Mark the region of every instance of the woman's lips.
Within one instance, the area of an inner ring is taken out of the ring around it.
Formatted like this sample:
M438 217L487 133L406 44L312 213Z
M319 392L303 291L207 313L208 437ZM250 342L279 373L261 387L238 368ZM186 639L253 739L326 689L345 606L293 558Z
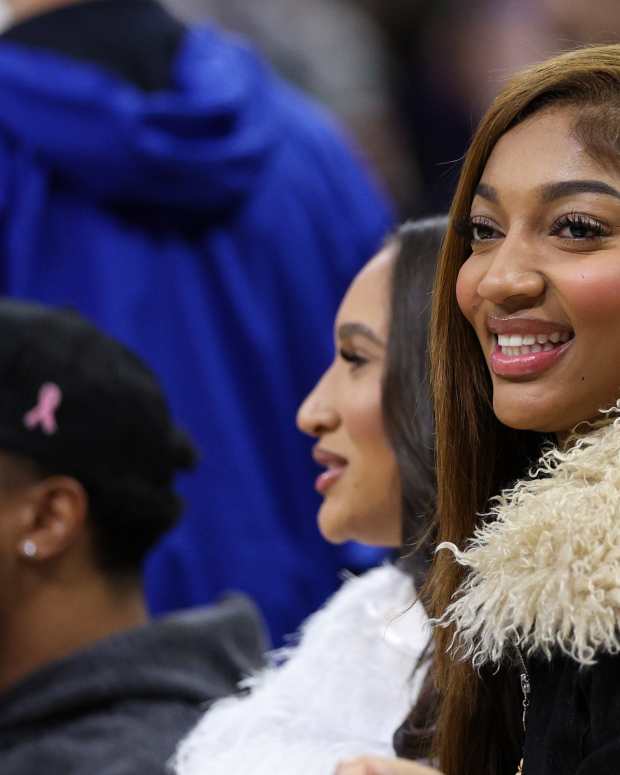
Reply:
M327 470L320 474L315 481L315 488L321 495L325 495L328 491L342 475L347 465L347 461L342 457L319 447L315 447L313 451L313 458L318 464L327 468Z
M325 495L329 489L341 476L344 470L345 466L342 466L337 468L330 468L318 476L315 482L315 488L321 495Z
M535 376L547 370L559 361L572 345L574 337L566 342L557 344L553 349L519 355L507 355L502 352L502 348L496 343L490 358L490 363L493 373L502 377L522 377Z

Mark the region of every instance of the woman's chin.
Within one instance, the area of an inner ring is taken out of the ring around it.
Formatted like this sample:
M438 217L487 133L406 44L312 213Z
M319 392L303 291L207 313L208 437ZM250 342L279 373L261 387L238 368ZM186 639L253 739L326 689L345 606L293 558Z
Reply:
M318 525L319 531L324 539L330 543L335 544L341 544L352 539L351 531L347 515L332 502L330 502L328 495L325 499L318 513Z
M542 397L538 395L527 395L526 391L515 399L514 390L507 395L503 395L506 391L495 391L493 405L495 416L503 425L516 430L524 430L545 433L554 433L566 430L567 424L570 420L570 413L566 407L562 408L558 402L554 401L550 397Z
M399 514L398 505L392 509L381 510L382 519L371 513L362 518L359 512L353 513L350 509L342 508L337 504L326 499L319 511L318 518L318 527L323 538L330 543L337 544L353 541L370 546L395 548L401 546L401 529L400 518L395 517L394 524L384 518L386 513Z
M566 422L552 414L539 414L527 411L519 412L512 409L506 412L496 411L495 413L498 420L504 425L515 430L528 431L551 434L556 434L569 432L574 426L566 427Z

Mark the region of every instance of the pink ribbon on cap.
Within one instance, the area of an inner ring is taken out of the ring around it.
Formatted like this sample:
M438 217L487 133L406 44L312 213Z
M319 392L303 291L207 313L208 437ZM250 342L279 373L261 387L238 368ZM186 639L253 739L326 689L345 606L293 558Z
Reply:
M40 425L44 433L48 435L54 434L57 430L57 424L55 414L62 400L62 392L58 385L54 383L44 383L41 387L38 394L38 404L24 416L24 424L28 429L32 429Z

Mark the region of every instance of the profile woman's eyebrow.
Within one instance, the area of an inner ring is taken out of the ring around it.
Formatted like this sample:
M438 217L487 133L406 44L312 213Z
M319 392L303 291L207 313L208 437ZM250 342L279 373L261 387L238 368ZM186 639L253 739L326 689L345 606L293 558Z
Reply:
M340 325L337 330L338 339L346 339L356 335L364 337L376 344L383 347L385 344L376 334L371 328L362 323L354 322L348 322Z
M605 182L597 180L569 180L546 184L540 187L540 193L542 201L547 203L563 197L569 196L582 193L595 193L607 195L620 199L620 191Z

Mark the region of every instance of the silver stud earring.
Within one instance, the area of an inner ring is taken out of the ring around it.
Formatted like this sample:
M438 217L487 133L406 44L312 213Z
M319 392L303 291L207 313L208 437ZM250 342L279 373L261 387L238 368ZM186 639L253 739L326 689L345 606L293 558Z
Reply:
M24 555L29 558L34 558L37 554L37 547L33 540L28 539L23 542L22 547L22 551Z

